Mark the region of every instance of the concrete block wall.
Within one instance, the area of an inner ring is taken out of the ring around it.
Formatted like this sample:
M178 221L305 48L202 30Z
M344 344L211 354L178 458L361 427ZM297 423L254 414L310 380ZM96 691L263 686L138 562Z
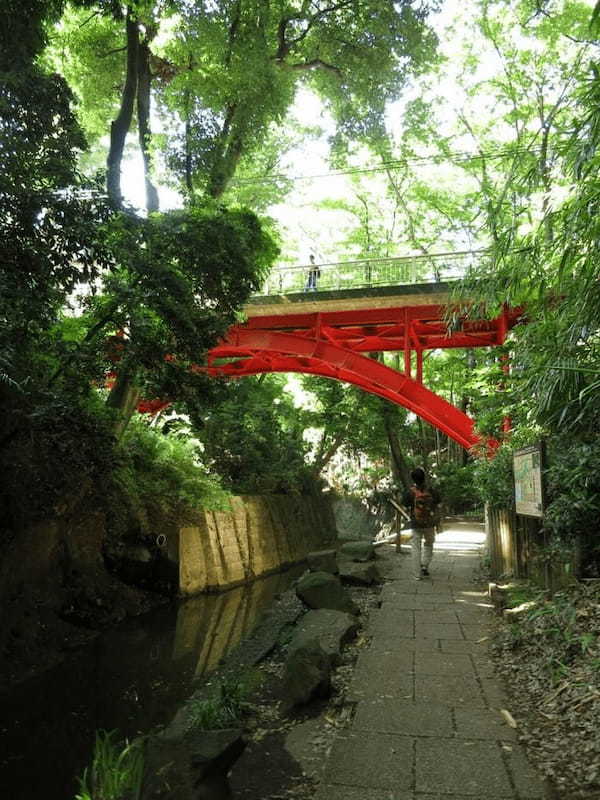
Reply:
M197 525L180 528L179 534L179 556L180 594L189 595L236 585L277 570L286 565L304 560L308 552L324 548L336 540L335 523L327 495L317 493L306 496L246 496L232 498L230 511L202 511Z

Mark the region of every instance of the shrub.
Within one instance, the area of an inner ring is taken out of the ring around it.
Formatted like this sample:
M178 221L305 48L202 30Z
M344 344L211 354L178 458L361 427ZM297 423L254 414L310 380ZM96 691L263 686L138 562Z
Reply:
M191 518L200 508L225 509L229 506L227 493L223 490L217 477L210 475L201 462L199 446L196 440L184 435L164 433L149 427L142 418L134 418L129 425L120 445L118 466L114 473L116 493L121 496L117 499L117 508L113 508L113 523L115 519L119 499L136 520L142 534L153 533L157 520ZM122 519L116 526L122 527L126 524Z
M481 501L475 485L475 465L471 463L464 465L449 463L439 464L437 469L436 484L441 494L443 503L448 513L459 514L475 509Z

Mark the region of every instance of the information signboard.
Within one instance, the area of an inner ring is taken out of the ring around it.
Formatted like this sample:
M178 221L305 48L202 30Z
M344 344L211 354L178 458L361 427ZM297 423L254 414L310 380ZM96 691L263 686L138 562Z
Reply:
M517 514L521 515L542 518L544 511L544 487L543 483L544 451L543 442L515 451L513 455L513 465L515 492L515 509Z

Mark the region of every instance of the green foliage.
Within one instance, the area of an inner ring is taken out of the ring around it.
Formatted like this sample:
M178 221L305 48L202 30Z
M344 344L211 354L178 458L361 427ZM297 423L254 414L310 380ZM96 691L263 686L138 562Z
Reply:
M201 398L216 393L211 380L193 367L236 318L237 310L252 291L257 289L276 252L276 247L253 214L244 210L204 206L154 215L144 220L124 214L114 215L101 227L104 242L111 255L111 269L106 270L92 293L82 293L78 303L85 309L77 321L62 317L45 337L46 372L52 372L50 381L60 388L74 381L101 380L108 370L134 376L148 398L158 397L197 405ZM107 340L107 335L127 331L126 335Z
M277 376L267 376L263 379L246 378L225 384L224 400L204 411L202 417L193 416L204 451L203 459L211 470L222 476L223 485L233 492L247 494L281 492L301 492L309 475L304 460L307 446L303 439L303 415L294 405L291 398L283 390L283 380Z
M444 509L447 513L460 514L475 509L481 502L475 483L476 467L474 463L463 465L450 462L439 464L436 469L435 480L436 486L441 493Z
M77 111L78 117L89 141L93 143L107 134L107 121L114 117L118 107L119 97L114 88L124 81L124 65L123 50L125 43L124 31L117 25L114 17L96 14L92 17L89 7L78 8L68 5L59 23L52 32L52 42L45 54L45 59L52 68L64 76L79 101ZM92 97L94 102L84 102Z
M90 326L104 318L117 328L128 328L129 335L126 341L126 361L129 366L150 370L156 376L165 368L173 381L173 370L187 371L235 320L236 311L253 291L258 288L277 251L272 239L264 233L257 218L249 211L206 206L151 215L146 221L122 216L110 230L120 268L106 278L106 294L90 299Z
M522 582L518 583L511 583L505 590L503 595L504 599L504 606L507 608L516 608L524 603L535 602L541 602L543 595L542 591L538 587L531 583L527 582Z
M202 462L198 442L188 436L171 433L166 434L151 428L141 418L134 418L119 445L119 461L114 473L114 481L122 493L122 502L129 506L142 534L155 533L157 520L171 519L180 520L194 515L201 508L224 510L228 508L228 495L220 486L218 478L208 473Z
M505 509L513 507L514 501L513 456L513 448L508 444L504 443L498 449L491 459L482 458L477 460L474 469L474 478L476 489L482 503L488 503L491 508Z
M144 764L143 740L138 738L130 742L120 742L116 740L117 731L97 731L92 766L84 771L83 777L79 780L80 790L74 800L139 800L141 794Z
M579 441L564 437L558 437L551 441L549 452L549 467L547 474L549 502L543 524L560 539L568 540L577 535L583 535L592 539L595 537L600 511L600 449L598 445L597 437L591 437L586 441Z
M373 0L329 5L324 3L289 5L261 0L188 3L179 1L159 6L138 2L130 4L139 17L150 40L154 101L163 120L162 154L190 195L199 190L220 198L240 165L250 166L266 143L268 148L273 128L282 123L300 84L309 85L327 100L345 135L367 135L382 128L386 102L396 97L411 73L420 69L432 59L436 39L425 23L430 5L407 2L391 4L385 0ZM83 11L68 9L61 22L47 60L68 78L80 99L81 124L95 141L103 129L108 132L123 82L125 59L124 15L108 4L99 4L101 13L90 15L87 2Z
M103 226L110 215L102 199L94 199L94 186L80 182L75 171L76 153L86 145L71 108L71 94L60 76L46 74L35 65L0 75L0 155L3 165L0 183L0 354L11 354L12 378L18 381L31 374L31 361L46 350L45 335L77 288L93 285L103 270L110 266L111 258L104 241Z
M70 397L47 392L31 391L26 385L25 390L18 391L0 382L0 401L5 411L0 428L4 445L0 451L0 470L3 476L0 492L0 514L4 529L15 532L40 520L50 519L65 512L71 505L81 499L82 492L88 493L88 506L97 507L110 488L112 471L115 464L112 436L108 417L100 400L91 392L86 396Z
M249 708L248 698L258 687L262 679L258 671L252 671L239 676L230 675L225 677L219 684L217 693L213 696L192 699L186 707L186 719L189 727L193 729L210 730L225 728L238 724Z

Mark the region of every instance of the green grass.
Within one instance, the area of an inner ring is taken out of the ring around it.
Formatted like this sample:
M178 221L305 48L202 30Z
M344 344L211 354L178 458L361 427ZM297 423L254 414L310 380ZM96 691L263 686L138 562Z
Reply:
M231 677L224 679L220 684L216 696L199 699L192 699L187 706L187 716L191 728L206 730L226 728L237 724L249 708L248 699L252 693L262 683L262 674L257 670L252 670L240 677Z
M84 771L83 776L79 779L80 791L74 800L139 800L144 769L143 746L143 739L137 738L130 743L116 740L117 731L97 731L92 766Z
M505 608L516 608L524 603L539 600L540 596L540 589L532 584L528 583L513 583L507 587L505 595Z

